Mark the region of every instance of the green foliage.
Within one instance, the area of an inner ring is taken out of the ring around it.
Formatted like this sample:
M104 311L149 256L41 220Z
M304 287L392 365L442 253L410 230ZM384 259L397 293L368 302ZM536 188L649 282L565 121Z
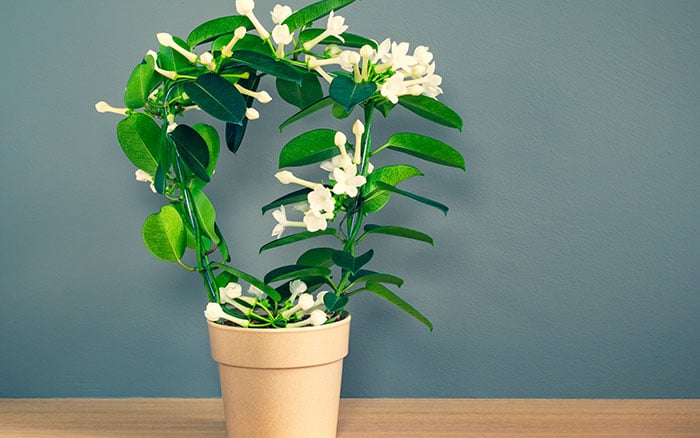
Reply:
M399 104L414 113L426 119L441 125L462 130L463 123L461 117L453 110L441 102L429 97L421 95L417 96L406 95L399 98Z
M464 158L456 149L438 140L429 137L411 133L399 133L391 136L383 148L387 148L414 156L433 163L454 167L465 170ZM380 147L373 155L381 150Z
M371 260L375 252L371 249L358 257L353 256L353 255L343 251L334 251L332 254L332 260L335 264L343 269L348 271L352 274L356 274L359 270Z
M276 88L281 98L287 102L302 109L316 102L324 97L324 93L319 80L316 76L309 74L304 74L300 83L283 79L278 77L276 81Z
M143 239L149 251L156 257L167 262L174 262L181 259L184 253L186 242L184 225L180 216L174 207L167 205L161 209L159 213L155 213L148 216L143 226L142 233Z
M302 134L289 141L282 149L279 156L279 168L301 166L320 162L328 159L338 154L338 149L334 143L334 139L336 131L329 129L317 129Z
M198 132L188 125L180 124L168 135L175 146L178 155L193 173L199 178L206 182L210 180L209 174L206 172L209 165L209 148L207 142L200 136Z
M363 208L363 212L366 214L374 213L382 209L390 199L391 191L379 186L382 183L392 186L412 177L424 175L416 168L409 165L393 165L379 168L374 170L372 174L368 176L366 188L364 190L367 195L364 201Z
M239 27L243 26L249 29L253 29L253 25L247 17L238 16L230 16L220 17L206 22L198 26L190 32L187 38L187 43L191 48L201 44L212 41L223 35L230 34L232 38L232 31Z
M368 282L363 290L371 292L383 298L423 323L432 331L433 326L429 319L403 299L386 287L379 283Z
M335 77L331 83L329 89L329 93L333 100L342 105L346 112L350 112L354 106L365 101L374 95L377 90L377 85L372 82L365 82L355 83L353 79L347 76L341 75Z
M334 101L330 96L321 99L309 105L303 109L293 115L284 121L279 127L280 132L282 132L284 128L297 121L328 106L333 105Z
M155 174L158 164L158 158L160 154L160 146L161 130L152 118L142 113L133 113L126 118L121 120L117 126L117 136L121 147L128 159L138 168L150 174Z
M223 121L240 125L244 119L247 106L244 98L229 81L216 74L211 73L207 73L198 77L195 81L184 83L184 89L190 99L194 102L204 111L216 118Z
M272 76L301 84L303 79L302 72L303 72L284 61L276 59L274 56L268 56L258 51L239 50L234 52L231 60Z
M306 188L302 188L276 199L262 207L262 214L265 214L266 212L279 207L282 205L295 204L293 203L303 202L307 200L307 196L311 189Z
M425 242L434 245L433 239L428 235L419 231L408 228L397 226L382 226L369 224L364 227L365 231L365 235L374 234L382 234L402 237Z
M135 67L126 85L124 100L124 104L131 109L137 109L143 107L149 95L159 84L161 80L155 73L153 59L148 56L145 61Z

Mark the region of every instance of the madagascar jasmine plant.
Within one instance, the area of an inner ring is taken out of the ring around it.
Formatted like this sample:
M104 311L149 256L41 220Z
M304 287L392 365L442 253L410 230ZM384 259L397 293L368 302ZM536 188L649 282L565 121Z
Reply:
M411 53L408 42L376 41L347 32L348 26L338 11L355 0L321 0L295 12L288 6L276 5L269 14L273 25L270 32L256 15L254 0L235 0L236 15L220 17L198 26L184 40L166 33L157 33L158 51L148 50L127 81L123 109L98 101L96 110L125 116L117 125L117 138L127 158L136 166L135 179L148 183L152 192L164 198L166 205L146 218L142 232L145 245L154 256L199 274L209 297L204 316L211 321L244 327L275 328L315 326L340 319L351 296L366 291L377 294L432 328L430 321L391 289L404 283L398 276L365 269L374 256L373 249L357 255L359 242L380 236L396 236L434 244L430 235L395 224L383 225L368 223L370 215L382 209L394 194L448 213L446 205L397 187L400 182L423 173L413 165L401 164L373 167L372 158L389 150L403 153L434 163L464 170L464 159L456 149L438 140L411 132L398 132L378 145L371 135L377 111L386 118L397 105L440 125L461 130L462 121L454 111L435 98L443 92L430 48L418 45ZM258 90L265 76L274 77L278 95L299 110L280 125L280 129L327 108L339 120L355 117L351 134L328 128L315 129L295 137L280 149L278 183L299 187L262 207L262 214L270 212L275 221L271 241L260 248L260 252L312 238L335 238L336 246L323 246L307 250L292 264L273 269L260 279L235 267L212 204L203 190L213 177L220 150L219 132L209 124L185 124L185 114L191 110L199 110L225 123L226 146L234 153L241 147L248 122L264 118L257 109L273 100L268 91ZM287 169L318 165L325 176L308 180Z

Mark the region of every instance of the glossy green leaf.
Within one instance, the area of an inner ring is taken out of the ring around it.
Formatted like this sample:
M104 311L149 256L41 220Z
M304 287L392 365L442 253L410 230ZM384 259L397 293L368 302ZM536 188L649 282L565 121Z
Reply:
M365 231L365 234L381 234L397 236L411 239L425 242L434 245L433 239L428 235L419 231L408 228L397 226L382 226L369 224L364 227Z
M221 269L222 271L227 272L243 280L256 287L268 295L269 298L278 303L280 299L280 295L276 290L255 277L251 275L227 265L221 264L222 263L211 262L210 266L217 269Z
M313 248L306 251L297 259L296 264L303 266L314 266L325 267L327 268L333 265L332 255L336 250L332 248L321 247L319 248Z
M409 165L394 165L392 166L387 166L376 169L367 178L367 183L366 187L363 191L367 196L363 203L363 211L366 213L374 213L384 207L390 198L391 192L379 188L378 184L383 182L393 186L411 177L424 175L416 168Z
M293 123L317 111L333 104L334 102L330 96L321 99L317 101L296 113L283 122L279 127L280 132L282 132L284 128Z
M230 59L255 69L263 73L290 81L302 83L302 71L292 66L285 61L278 59L273 55L267 56L259 52L244 50L235 50Z
M373 271L367 270L359 270L356 274L351 276L350 279L353 283L364 283L369 282L382 283L393 284L399 287L403 286L404 280L396 276L390 274L378 273Z
M250 20L244 16L224 16L208 21L198 26L190 32L187 38L187 44L192 47L211 41L222 35L233 32L237 28L243 26L250 30L254 27Z
M208 124L199 123L192 126L192 127L205 141L208 149L209 163L206 168L206 171L209 176L212 176L216 167L220 151L220 141L218 133L216 129Z
M348 118L351 114L354 107L349 110L351 111L348 111L340 104L336 102L336 103L333 104L332 111L331 111L333 116L337 119L342 120Z
M157 57L158 64L162 69L170 71L183 72L193 69L194 66L182 55L170 47L160 46ZM186 43L174 36L172 37L176 43L180 42L179 45L188 50Z
M334 142L336 131L322 128L310 131L297 136L285 145L280 152L279 161L279 168L301 166L315 163L332 158L334 156L339 154L339 150Z
M383 298L398 307L424 324L432 331L433 327L432 323L420 312L404 300L389 289L379 283L369 282L366 285L364 290L367 290Z
M427 161L443 165L454 167L465 170L465 164L464 159L460 153L452 147L442 142L427 136L411 133L398 133L390 137L385 145L373 152L373 155L385 148L387 148L420 158Z
M128 159L138 168L152 175L155 175L158 165L158 158L160 154L161 129L157 124L150 116L140 113L133 113L119 122L117 128L117 136L121 147Z
M460 116L453 110L441 102L427 96L421 95L417 96L405 95L399 98L399 104L414 113L428 120L448 127L455 128L461 131L463 126L463 122Z
M294 204L294 203L306 201L308 194L311 190L307 188L302 188L276 199L273 201L262 207L262 214L264 214L268 211L277 208L282 205Z
M341 312L349 300L349 297L344 295L338 296L332 293L326 293L323 297L324 304L328 312Z
M357 35L349 33L342 33L341 36L344 41L336 37L328 37L322 40L320 44L335 44L335 45L353 48L360 48L365 45L368 45L376 50L377 48L377 43L370 39ZM302 44L319 36L325 29L314 28L316 29L309 28L311 29L306 29L299 34L299 43Z
M373 96L377 90L377 85L373 82L362 82L358 84L350 77L343 75L339 75L333 79L329 87L329 94L335 101L343 106L345 110L349 112L353 106L363 102Z
M237 283L238 281L238 277L229 272L224 271L219 274L215 277L215 282L218 288L219 287L225 287L230 283L232 282Z
M356 0L322 0L302 8L295 12L286 19L284 20L283 24L286 24L291 32L301 27L327 15L332 11L337 11L355 1Z
M215 231L216 237L218 242L217 247L221 255L223 261L228 262L231 260L230 253L227 243L223 236L218 224L215 223Z
M324 94L320 83L318 77L310 74L304 74L300 83L277 78L276 82L276 86L278 93L283 100L301 109L305 108L323 98Z
M244 118L247 107L245 100L232 83L214 73L207 73L197 78L197 80L192 82L188 82L184 84L184 89L192 101L196 103L201 109L217 119L236 124L241 124Z
M306 277L326 277L330 275L330 269L323 267L312 267L293 265L286 266L283 266L275 269L266 274L264 280L268 284L284 280L297 279L302 279Z
M144 62L136 66L129 77L125 90L124 103L128 108L133 109L142 108L149 95L160 83L161 77L155 74L153 57L148 56Z
M305 240L316 237L328 235L336 235L336 231L334 229L328 228L329 229L312 232L307 231L298 233L275 240L268 243L262 246L259 251L261 253L264 251L289 244Z
M426 205L433 207L443 212L443 214L447 215L449 208L445 205L439 202L398 188L392 185L387 184L382 182L378 182L377 185L379 189L402 195L403 196L408 197Z
M201 191L193 191L192 195L196 208L196 212L201 229L201 232L207 236L211 240L218 244L218 240L216 230L216 213L213 205L206 195Z
M185 250L186 242L184 225L179 214L174 207L167 205L162 208L160 212L149 215L144 223L142 231L142 236L145 244L149 251L156 257L167 262L174 262L182 258Z
M198 132L188 125L180 124L168 135L175 146L179 156L182 160L194 174L203 181L208 182L210 178L207 172L207 167L209 164L209 149L205 140L200 136Z
M348 253L341 251L335 251L332 255L333 262L338 266L354 274L356 273L373 258L374 251L370 249L368 252L356 257Z

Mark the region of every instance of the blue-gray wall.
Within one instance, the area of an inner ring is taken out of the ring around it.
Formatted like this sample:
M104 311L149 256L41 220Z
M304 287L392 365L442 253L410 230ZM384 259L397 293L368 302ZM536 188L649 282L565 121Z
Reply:
M388 120L378 119L377 139L405 129L426 132L460 148L467 160L468 173L420 164L426 176L405 186L440 199L451 207L449 215L399 199L380 218L424 230L435 238L436 248L389 238L377 244L376 268L404 276L403 295L436 323L433 333L374 296L360 296L352 303L353 333L342 392L349 397L700 397L700 1L619 1L363 0L343 12L352 31L379 39L387 37L431 46L444 79L442 100L458 110L466 122L462 133L421 123L399 108ZM62 396L217 396L217 371L210 358L202 312L206 299L197 276L152 258L141 244L140 227L146 215L158 209L161 201L133 179L133 169L117 145L114 132L118 116L96 114L92 105L102 98L119 105L126 77L148 48L156 47L155 32L166 31L184 36L195 24L232 11L233 0L1 1L0 33L3 44L0 116L0 230L0 397ZM293 109L274 104L251 126L245 147L238 156L224 155L209 193L218 207L221 223L241 267L259 274L293 259L298 247L257 255L257 248L268 240L273 218L259 215L259 206L284 192L273 180L275 153L284 140L316 125L301 122L280 135L275 128ZM264 22L274 0L258 0L258 9ZM317 123L349 130L350 121L338 123L327 117Z

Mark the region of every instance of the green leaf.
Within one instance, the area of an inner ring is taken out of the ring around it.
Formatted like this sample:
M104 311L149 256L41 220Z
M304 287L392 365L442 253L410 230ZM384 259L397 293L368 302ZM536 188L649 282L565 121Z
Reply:
M167 262L174 262L182 258L185 250L186 243L185 228L179 213L171 205L166 205L158 213L150 214L144 223L142 231L142 236L145 244L149 251L156 257Z
M198 132L188 125L179 124L172 132L168 134L175 146L178 153L182 160L196 176L206 182L210 180L207 170L209 163L209 150L206 141L200 136Z
M376 42L367 38L357 35L349 33L342 33L341 36L343 38L344 42L340 39L336 37L328 37L322 40L320 44L334 44L340 46L355 48L360 48L365 45L369 45L376 50L378 46ZM302 44L319 36L325 29L313 29L309 28L302 31L299 36L299 44Z
M330 96L321 99L311 104L305 108L298 112L293 115L282 123L279 127L280 132L282 132L284 128L296 121L297 121L321 109L333 104L334 102Z
M256 35L251 34L247 34L235 44L234 50L243 50L257 52L267 56L273 55L269 44ZM233 31L216 39L211 46L211 52L220 52L231 40L233 36ZM235 65L235 63L231 63L228 59L224 61L223 69L227 69L231 65ZM220 70L221 74L225 70Z
M183 72L187 70L191 70L194 66L185 57L170 47L160 46L157 57L158 64L162 69L170 71ZM187 50L190 50L185 43L177 37L173 36L174 41Z
M385 148L387 148L420 158L433 163L459 168L465 170L464 158L456 149L444 143L433 138L417 134L409 133L398 133L390 137L384 146L374 151L373 155Z
M404 280L396 276L389 274L378 273L373 271L367 270L360 270L354 275L349 278L353 283L368 282L382 283L393 284L399 287L403 286Z
M394 186L402 181L415 176L422 176L423 174L415 167L408 165L394 165L392 166L387 166L376 169L367 177L367 182L366 187L362 192L367 194L363 204L363 209L364 213L374 213L384 207L390 198L391 192L379 188L378 184L382 182Z
M215 277L215 282L218 288L219 287L225 287L231 282L238 282L238 277L234 275L229 272L224 271Z
M198 26L192 30L187 38L187 44L192 47L211 41L222 35L233 32L238 27L243 26L250 30L254 27L250 20L246 17L242 16L225 16L208 21Z
M333 262L338 266L354 274L358 272L361 268L369 262L373 256L374 253L372 249L359 256L355 257L348 253L341 251L337 251L333 252L332 257Z
M161 129L157 124L150 116L140 113L133 113L126 118L122 120L118 123L117 130L117 136L121 147L128 159L138 168L152 175L156 173L160 151Z
M300 9L284 20L283 24L286 24L291 32L303 26L327 15L332 11L337 11L355 1L356 0L322 0Z
M301 166L320 162L331 158L340 153L334 142L336 131L322 128L310 131L297 136L285 145L280 152L279 161L279 168Z
M280 299L280 294L273 288L251 275L224 264L213 262L209 264L213 268L217 268L229 273L256 287L268 295L269 298L278 303Z
M391 185L381 182L377 183L378 188L384 190L399 194L408 197L426 205L428 205L442 211L444 215L447 215L449 208L445 205L441 203L419 195L403 190Z
M253 68L263 73L290 81L302 83L302 71L293 67L285 61L255 51L241 50L240 49L235 51L233 55L230 59Z
M338 296L332 293L326 293L323 297L324 304L328 312L340 312L345 306L349 302L349 297L345 295Z
M129 77L126 87L124 99L124 103L128 108L133 109L142 108L149 95L160 83L160 76L155 74L153 57L148 56L144 62L136 66Z
M463 122L460 116L453 110L441 102L424 95L415 96L407 95L399 97L399 104L414 113L428 120L448 127L455 128L461 131L463 126Z
M309 250L304 253L297 259L296 264L304 266L314 266L325 267L327 268L333 265L332 255L336 250L332 248L322 247L318 248L314 248Z
M302 279L306 277L326 277L330 275L330 269L323 267L312 267L292 265L278 267L265 275L264 282L268 284L283 280L296 279Z
M352 111L352 108L349 113L342 105L337 102L333 104L332 111L332 115L337 119L342 120L347 118L351 115Z
M212 203L201 190L191 192L196 208L196 212L202 233L209 237L209 239L218 244L216 228L216 213Z
M221 255L223 261L228 262L231 260L230 254L228 246L218 225L215 222L215 229L216 237L218 241L217 247Z
M298 233L275 240L268 243L262 246L259 251L261 253L267 250L285 245L316 237L327 235L336 235L335 229L327 228L329 229L313 232L306 231Z
M278 93L282 99L289 103L302 109L316 102L324 97L324 94L318 77L310 74L303 75L301 83L285 80L277 77L276 86Z
M398 236L421 241L434 245L433 239L428 235L419 231L408 228L397 226L381 226L369 224L364 227L365 231L365 234L381 234Z
M421 313L396 294L381 284L372 282L368 282L363 290L367 290L385 299L421 322L427 326L432 331L433 327L432 323Z
M373 82L362 82L358 84L351 78L347 76L342 75L334 77L329 87L329 94L333 99L344 107L349 113L353 106L363 102L374 95L377 90L377 85Z
M282 205L286 205L306 201L308 194L311 190L307 188L302 188L276 199L273 201L262 207L262 214L264 214L268 211L277 208Z
M220 141L218 133L216 129L208 124L199 123L192 126L192 127L205 141L208 149L209 163L206 168L206 173L210 176L212 176L216 167L220 151Z
M184 84L184 90L193 102L194 102L203 110L212 116L223 121L236 124L241 124L244 118L247 107L245 100L232 83L218 75L213 73L207 73L197 78L197 80L192 82L188 82Z

